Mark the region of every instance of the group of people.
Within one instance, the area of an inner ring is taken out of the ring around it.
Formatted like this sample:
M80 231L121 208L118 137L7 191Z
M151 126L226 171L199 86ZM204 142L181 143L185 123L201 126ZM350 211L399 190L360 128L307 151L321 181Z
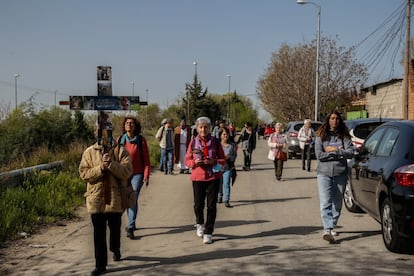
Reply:
M87 190L85 194L87 209L91 215L95 252L95 268L90 275L99 275L105 272L108 263L107 254L106 229L109 228L109 249L112 253L114 261L121 261L120 242L122 213L126 211L128 222L125 229L127 237L134 239L135 235L139 193L144 185L149 185L150 167L150 162L148 145L146 140L141 134L141 123L134 117L128 116L124 118L122 129L122 135L116 139L112 139L112 132L106 132L106 140L115 141L110 143L99 139L97 143L89 147L84 151L79 167L80 177L87 182ZM237 156L237 146L234 142L235 129L226 126L224 121L219 123L216 134L211 134L211 120L206 117L199 117L193 129L186 124L184 119L180 120L180 125L174 128L172 119L164 119L155 136L158 140L161 150L160 170L167 174L173 174L173 163L177 164L181 173L191 174L190 178L193 184L194 204L194 211L196 219L196 234L203 238L203 243L207 244L212 243L212 236L217 211L216 204L224 202L226 207L231 208L230 201L230 183L234 180L236 171L234 163ZM121 191L129 182L132 186L136 201L134 206L130 208L124 208L121 201ZM207 217L204 221L205 198L207 201ZM249 146L243 146L246 158ZM97 132L101 134L102 130L98 125ZM111 125L111 131L113 127L109 120L105 122ZM251 133L250 129L246 129L246 133ZM239 139L238 143L242 142L245 138ZM251 151L248 161L251 162Z
M185 119L181 119L179 126L175 127L174 128L172 119L163 119L161 126L158 130L155 136L159 143L161 149L160 164L160 171L164 172L164 174L168 174L173 175L174 171L173 165L176 164L179 169L181 174L183 173L190 174L189 168L185 164L184 160L186 151L189 144L193 136L191 127L187 125Z
M318 162L316 170L321 216L323 227L323 239L331 243L335 242L335 238L338 234L335 229L339 219L342 208L343 196L348 177L348 164L347 160L353 158L354 148L349 131L338 111L332 111L324 120L320 128L315 132L311 127L311 122L308 118L304 120L304 126L299 130L298 137L301 149L302 169L310 172L311 164L311 148L314 147L315 155ZM278 151L282 151L286 153L287 149L286 137L282 133L282 127L281 123L276 123L274 133L269 136L268 143L269 148L268 158L272 160L274 164L275 176L277 180L281 180L283 169L283 165L287 157L279 157Z
M235 172L235 162L238 144L242 147L244 158L243 169L249 172L252 160L252 153L256 146L256 135L251 123L247 122L236 142L234 133L223 123L215 132L208 117L199 117L195 123L195 132L181 120L180 125L173 129L172 120L166 119L156 135L161 147L162 164L160 169L166 174L173 174L173 158L179 166L181 173L189 173L193 191L196 234L206 244L211 244L217 212L217 203L224 200L225 206L230 208L230 184ZM87 210L91 215L95 252L95 268L90 275L99 275L105 272L108 263L107 253L106 230L109 226L109 249L113 254L113 261L121 261L120 245L121 225L121 215L125 211L121 201L121 188L127 185L128 181L132 184L136 199L135 206L126 209L128 220L126 230L127 236L133 240L138 210L138 198L142 185L149 185L150 167L149 151L146 139L141 134L141 125L135 117L125 117L123 124L123 132L111 149L104 143L98 142L86 149L83 154L79 167L80 177L87 182L86 200ZM302 169L310 171L310 147L315 147L315 154L318 161L317 170L317 179L323 228L323 239L331 243L335 241L335 229L341 212L343 195L348 175L347 159L352 157L354 150L348 130L337 110L327 116L322 125L316 132L310 126L310 120L305 120L303 129L298 132L302 151ZM275 123L275 132L268 138L269 153L267 157L273 161L276 179L281 180L285 160L279 152L286 152L287 148L286 139L282 132L282 124ZM207 201L207 212L205 217L204 212Z

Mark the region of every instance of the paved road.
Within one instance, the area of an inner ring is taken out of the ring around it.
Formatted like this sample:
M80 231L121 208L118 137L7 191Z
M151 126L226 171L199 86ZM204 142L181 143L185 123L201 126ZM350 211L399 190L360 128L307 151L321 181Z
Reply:
M351 214L345 208L339 223L339 236L336 244L329 244L321 239L321 224L315 172L316 161L312 162L312 172L301 171L299 160L289 160L286 164L282 181L275 181L272 164L267 158L267 143L259 139L258 147L253 156L253 165L250 172L239 171L236 183L232 190L231 203L235 208L227 208L219 203L216 227L213 237L214 243L205 246L195 233L191 183L188 175L166 175L156 172L152 175L150 187L142 189L140 200L139 229L136 233L140 239L130 240L123 235L122 240L122 261L114 264L109 257L108 275L287 275L319 274L336 275L412 275L414 270L414 256L397 254L387 251L383 244L379 224L365 214ZM83 220L50 230L45 234L28 239L26 248L28 257L7 263L8 275L88 275L94 266L91 223L87 214ZM239 151L238 167L241 168L242 155Z

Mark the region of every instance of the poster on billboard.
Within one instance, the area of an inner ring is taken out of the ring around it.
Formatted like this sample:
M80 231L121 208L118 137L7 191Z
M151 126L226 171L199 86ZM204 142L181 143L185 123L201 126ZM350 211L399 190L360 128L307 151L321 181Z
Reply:
M132 105L137 104L141 104L139 96L70 96L70 109L73 110L129 110Z

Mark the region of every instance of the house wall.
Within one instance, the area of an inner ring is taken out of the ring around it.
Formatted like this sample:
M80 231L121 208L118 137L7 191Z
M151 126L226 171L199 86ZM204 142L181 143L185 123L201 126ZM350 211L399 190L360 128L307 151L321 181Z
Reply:
M414 69L414 60L411 60L410 66L409 66L408 70L409 79L408 100L408 120L414 120Z
M370 92L366 93L366 100L367 104L366 108L368 112L368 117L373 118L380 118L378 117L387 118L403 118L402 103L402 81L398 81L391 84L387 84L377 87L376 93L374 95ZM414 85L414 78L413 83Z

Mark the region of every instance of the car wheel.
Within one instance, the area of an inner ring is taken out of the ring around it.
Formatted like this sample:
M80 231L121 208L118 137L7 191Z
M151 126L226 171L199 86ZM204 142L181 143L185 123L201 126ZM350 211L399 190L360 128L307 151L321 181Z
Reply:
M381 212L381 221L382 235L384 243L387 249L393 252L403 252L406 248L407 240L399 236L398 233L397 225L394 220L394 214L393 209L388 199L385 199L382 205Z
M347 210L353 213L362 213L363 211L356 205L353 197L352 190L349 180L348 180L345 187L344 196L344 204Z

